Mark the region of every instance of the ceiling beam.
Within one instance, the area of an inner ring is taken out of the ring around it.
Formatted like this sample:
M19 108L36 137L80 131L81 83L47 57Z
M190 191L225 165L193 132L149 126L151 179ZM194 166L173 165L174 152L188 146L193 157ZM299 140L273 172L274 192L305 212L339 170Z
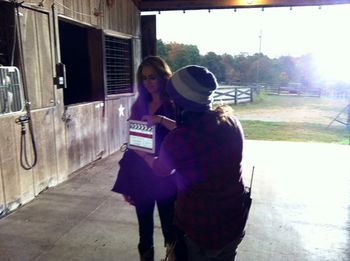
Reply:
M350 0L254 0L214 0L216 1L208 0L156 0L144 1L140 0L139 7L141 11L154 11L177 10L184 10L207 9L214 9L237 8L246 8L269 7L275 7L308 6L320 6L324 5L345 4L350 4Z

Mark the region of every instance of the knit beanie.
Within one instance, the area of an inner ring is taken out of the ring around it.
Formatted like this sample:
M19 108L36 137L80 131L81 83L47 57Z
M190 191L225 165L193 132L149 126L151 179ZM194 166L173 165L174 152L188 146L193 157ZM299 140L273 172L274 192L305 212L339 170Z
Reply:
M211 109L212 99L212 95L214 91L218 86L216 78L207 68L200 66L195 65L191 65L182 68L174 72L167 85L167 91L170 97L175 103L179 105L186 110L198 112L206 111Z

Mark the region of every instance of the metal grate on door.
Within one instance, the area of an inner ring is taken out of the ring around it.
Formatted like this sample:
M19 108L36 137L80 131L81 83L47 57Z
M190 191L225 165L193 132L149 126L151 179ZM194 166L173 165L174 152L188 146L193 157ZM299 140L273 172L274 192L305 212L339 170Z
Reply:
M105 51L106 85L106 92L107 96L112 95L123 93L132 92L133 77L132 58L132 43L131 39L127 39L121 38L105 35Z
M20 73L17 67L9 66L0 66L0 115L15 112L22 111L23 107L23 100L22 89L21 78Z

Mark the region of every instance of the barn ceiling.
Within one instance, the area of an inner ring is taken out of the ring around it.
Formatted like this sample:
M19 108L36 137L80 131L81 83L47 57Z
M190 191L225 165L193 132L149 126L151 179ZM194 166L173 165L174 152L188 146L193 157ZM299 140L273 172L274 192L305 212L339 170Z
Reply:
M271 7L281 7L286 6L290 7L295 6L310 6L314 5L319 6L325 5L342 4L350 4L350 0L133 0L138 7L142 11L154 11L177 10L207 9L241 8Z

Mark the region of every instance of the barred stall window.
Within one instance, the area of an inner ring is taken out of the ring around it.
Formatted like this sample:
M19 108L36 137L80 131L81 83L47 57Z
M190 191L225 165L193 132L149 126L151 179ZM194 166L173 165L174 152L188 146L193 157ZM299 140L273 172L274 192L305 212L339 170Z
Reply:
M15 112L21 111L23 108L23 99L22 89L21 78L19 70L15 67L10 67L0 66L0 115Z
M106 95L109 96L122 93L127 93L132 92L133 78L132 53L132 39L121 38L107 35L105 35L105 63Z

